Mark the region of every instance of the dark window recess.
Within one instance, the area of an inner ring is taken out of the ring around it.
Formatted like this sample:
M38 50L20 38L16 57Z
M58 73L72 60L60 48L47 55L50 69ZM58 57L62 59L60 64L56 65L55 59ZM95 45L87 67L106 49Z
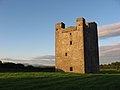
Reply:
M70 41L70 45L72 45L72 41Z
M71 33L70 34L71 36Z
M70 71L73 71L73 67L70 67Z
M65 53L65 56L67 56L67 53Z
M56 32L58 30L56 27Z

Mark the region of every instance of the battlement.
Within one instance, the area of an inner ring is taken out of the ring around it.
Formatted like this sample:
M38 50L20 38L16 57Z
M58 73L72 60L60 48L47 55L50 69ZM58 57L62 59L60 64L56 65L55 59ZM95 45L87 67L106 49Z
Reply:
M94 22L87 22L85 23L88 28L97 28L97 24Z
M77 17L76 22L83 22L84 24L85 20L82 16L82 18L78 18Z
M96 28L97 26L98 25L94 22L85 22L85 20L82 16L82 18L77 18L76 21L76 26L70 26L66 28L65 29L65 24L62 22L57 23L55 26L56 31L59 30L67 30L65 31L72 30L86 30L84 29L85 27L90 28Z
M55 25L56 30L63 28L65 28L65 24L62 22L60 22Z

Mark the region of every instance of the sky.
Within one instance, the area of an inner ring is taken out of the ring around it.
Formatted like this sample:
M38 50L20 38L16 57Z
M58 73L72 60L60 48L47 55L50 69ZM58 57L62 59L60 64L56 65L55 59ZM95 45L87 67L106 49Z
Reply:
M102 28L104 34L104 27L107 25L116 25L116 23L120 23L120 0L0 0L0 58L8 58L27 59L37 57L45 55L55 55L55 23L60 22L64 22L66 25L66 27L71 26L75 26L76 24L76 18L83 17L89 22L95 21L97 23L98 27L98 28ZM116 34L113 36L107 37L103 38L99 37L99 45L102 46L113 44L116 44L120 42L120 34ZM107 32L110 33L110 31Z

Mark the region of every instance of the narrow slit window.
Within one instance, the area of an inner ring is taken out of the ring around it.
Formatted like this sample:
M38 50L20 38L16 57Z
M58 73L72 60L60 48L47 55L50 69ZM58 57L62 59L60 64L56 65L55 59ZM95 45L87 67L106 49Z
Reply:
M72 45L72 41L70 41L70 45Z
M56 32L58 30L56 27Z
M71 33L70 34L71 36Z
M65 56L67 56L67 53L65 53Z
M70 71L73 71L73 67L70 67Z

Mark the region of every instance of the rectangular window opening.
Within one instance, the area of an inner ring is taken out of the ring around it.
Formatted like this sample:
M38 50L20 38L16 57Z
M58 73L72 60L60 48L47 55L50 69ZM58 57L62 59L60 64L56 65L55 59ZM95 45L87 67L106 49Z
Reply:
M65 56L67 56L67 53L65 53Z
M73 67L70 67L70 71L73 71Z
M58 30L56 27L56 32Z
M72 41L70 41L70 45L72 45Z

